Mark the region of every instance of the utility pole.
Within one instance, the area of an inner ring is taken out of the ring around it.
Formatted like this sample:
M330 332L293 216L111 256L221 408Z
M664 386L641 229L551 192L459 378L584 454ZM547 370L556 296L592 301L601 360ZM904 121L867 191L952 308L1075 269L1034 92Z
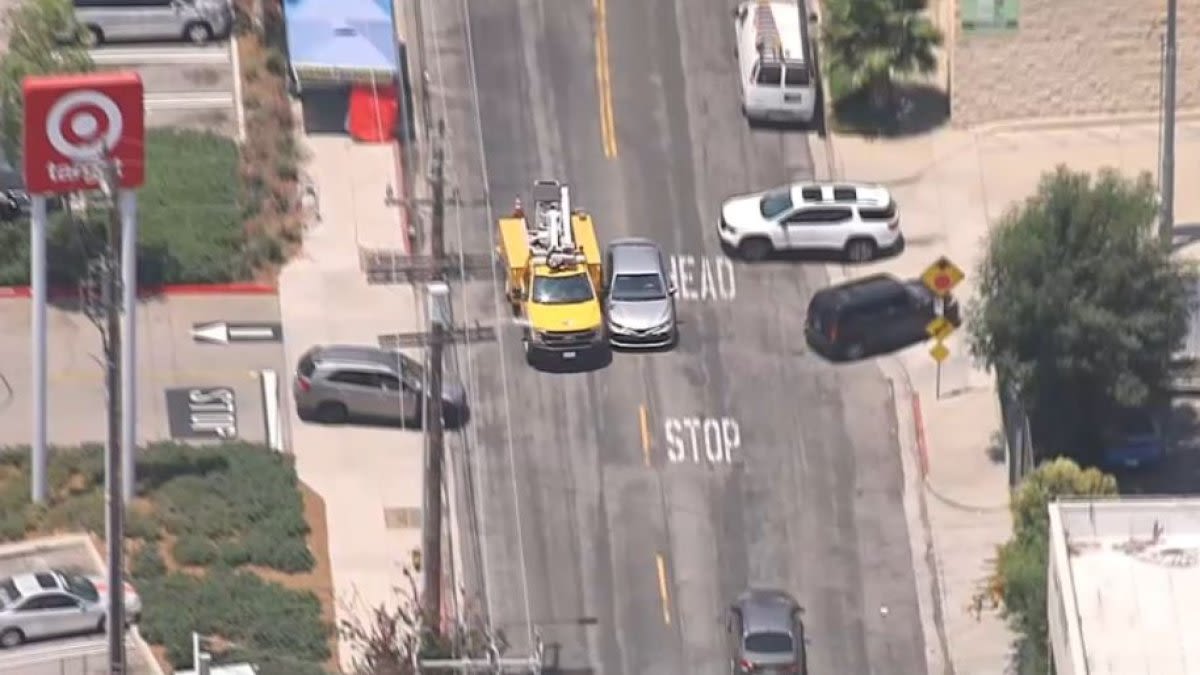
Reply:
M122 447L122 384L120 380L122 348L121 311L123 292L120 272L123 266L135 264L133 260L120 260L122 223L117 166L109 160L105 165L106 184L111 203L108 233L105 290L107 369L106 383L109 406L106 452L107 513L106 534L108 553L108 571L109 605L106 623L110 666L110 675L126 675L123 557L124 527L123 468L122 452L131 450Z
M439 266L428 289L431 338L429 349L429 391L425 401L427 438L424 486L423 547L422 558L424 589L422 603L427 619L427 624L437 636L441 629L442 539L442 491L444 467L444 432L442 394L443 385L442 358L446 317L438 316L440 307L435 296L435 286L444 291L441 295L448 307L448 291ZM444 138L440 133L433 150L432 190L431 254L436 264L440 264L444 258L444 219L445 215L444 192Z
M1159 221L1159 233L1163 246L1169 250L1172 246L1174 225L1175 161L1176 99L1177 64L1177 0L1167 0L1167 26L1165 52L1163 110L1163 130L1161 206Z
M116 164L108 160L103 167L104 179L102 190L110 199L110 210L105 249L98 260L93 261L83 291L84 310L100 331L103 345L107 407L107 431L105 447L106 519L106 533L108 576L108 609L105 623L108 641L109 675L126 675L127 669L124 637L125 631L125 604L123 568L124 506L123 454L125 430L123 408L133 403L122 399L127 385L122 379L123 344L122 337L122 306L127 296L122 279L123 267L136 264L132 255L122 256L122 227L128 227L128 218L117 205L124 196L119 191Z

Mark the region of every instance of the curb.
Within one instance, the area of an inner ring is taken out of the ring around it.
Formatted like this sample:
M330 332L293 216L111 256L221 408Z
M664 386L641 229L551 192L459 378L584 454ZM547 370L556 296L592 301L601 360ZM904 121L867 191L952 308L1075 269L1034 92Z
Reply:
M181 284L142 288L138 289L139 298L162 296L213 295L277 295L277 287L270 284L244 283L228 283L226 284ZM27 299L32 297L32 290L30 286L0 286L0 299ZM68 287L53 287L47 290L49 299L77 298L79 291Z
M910 395L916 440L920 470L922 481L928 483L929 465L929 457L919 393L912 391Z

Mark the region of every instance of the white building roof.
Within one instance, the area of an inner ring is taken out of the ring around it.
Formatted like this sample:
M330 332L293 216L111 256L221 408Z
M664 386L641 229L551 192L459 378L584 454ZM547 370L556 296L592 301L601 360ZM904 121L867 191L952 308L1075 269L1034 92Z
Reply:
M1063 655L1055 643L1056 662L1069 658L1075 665L1058 671L1092 675L1194 675L1200 672L1200 508L1200 499L1156 498L1121 499L1060 501L1050 505L1051 584L1056 584L1062 599L1062 608L1050 607L1049 612L1057 611L1064 626L1068 653Z

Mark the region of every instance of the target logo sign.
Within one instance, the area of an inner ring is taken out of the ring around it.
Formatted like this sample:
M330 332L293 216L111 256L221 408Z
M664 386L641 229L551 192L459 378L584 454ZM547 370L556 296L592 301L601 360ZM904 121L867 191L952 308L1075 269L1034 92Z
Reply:
M27 191L32 194L55 194L96 188L101 184L105 159L112 160L117 170L120 188L136 188L144 182L144 106L142 81L136 73L99 73L82 75L26 77L23 82L25 113L24 146L24 172Z

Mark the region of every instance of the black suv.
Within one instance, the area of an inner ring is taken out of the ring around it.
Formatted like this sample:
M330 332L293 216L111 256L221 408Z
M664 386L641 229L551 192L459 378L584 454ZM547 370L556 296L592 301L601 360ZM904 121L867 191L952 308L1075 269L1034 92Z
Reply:
M831 360L855 360L867 355L896 350L928 339L927 326L936 316L936 296L918 279L902 281L890 275L878 274L823 289L814 294L808 308L805 334L809 348ZM957 328L961 323L958 301L948 296L943 313L946 319Z

